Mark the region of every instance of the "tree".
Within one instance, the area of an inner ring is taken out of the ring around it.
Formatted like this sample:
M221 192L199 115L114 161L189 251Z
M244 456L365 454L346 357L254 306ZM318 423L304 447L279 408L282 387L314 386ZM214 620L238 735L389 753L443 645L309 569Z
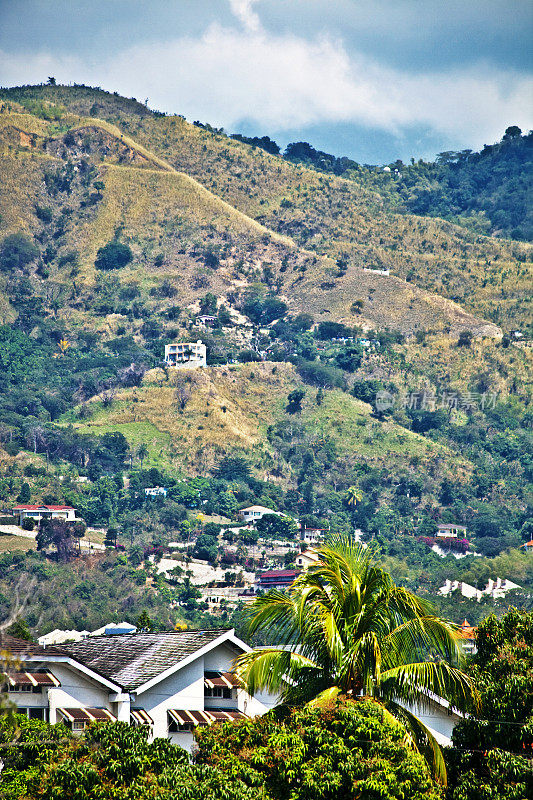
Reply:
M98 250L95 262L95 268L106 271L110 270L123 268L132 260L133 256L132 252L129 246L115 241L113 241Z
M6 236L0 246L0 271L8 272L22 269L37 258L40 253L29 237L21 233L16 233Z
M273 514L265 514L256 524L256 530L264 536L273 539L294 539L298 531L298 528L294 520L289 517Z
M469 672L480 694L480 708L477 717L465 719L456 726L453 735L454 750L449 753L450 768L451 800L518 800L533 796L533 770L530 759L533 748L533 687L531 679L533 672L533 613L522 612L513 608L499 620L493 614L480 624L476 635L477 654L473 657Z
M18 503L27 504L31 499L31 491L30 486L27 482L23 482L21 486L20 492L17 498Z
M291 414L298 413L302 411L302 402L305 396L305 391L301 389L296 389L289 393L288 398L288 402L286 407L286 411Z
M143 610L139 616L137 620L137 631L140 633L149 633L154 631L154 625L151 619L146 610Z
M359 488L355 486L350 486L347 490L345 496L345 500L351 509L352 515L352 521L353 523L356 508L357 504L361 502L363 498L363 494Z
M317 550L319 561L300 575L286 593L272 591L255 599L248 609L248 634L276 635L281 646L254 650L239 657L236 663L236 673L250 694L264 689L280 695L282 702L291 705L312 702L316 707L340 697L354 699L360 694L372 698L407 727L411 737L427 758L440 781L445 782L446 772L443 757L436 740L416 716L401 705L406 702L422 702L428 691L447 699L459 708L473 708L477 699L471 680L458 668L462 655L456 628L435 615L431 604L393 583L390 575L374 563L372 551L364 549L347 537L338 536Z
M473 332L469 330L465 330L460 333L458 340L458 346L470 347L473 339Z
M56 81L55 77L51 76L49 76L47 81L47 85L51 85L54 86L56 85Z
M19 618L8 627L5 632L9 635L22 640L31 642L35 641L33 636L31 632L25 619Z
M441 793L432 780L424 760L407 742L405 729L381 707L369 701L332 705L323 710L308 708L296 709L278 716L273 713L238 723L210 726L197 731L196 763L203 768L214 768L222 775L232 776L255 788L257 798L268 800L376 800L439 800Z
M145 443L141 443L141 444L138 448L136 454L140 462L140 467L142 471L143 466L143 462L144 460L148 455L148 449Z
M82 522L74 523L59 519L47 519L42 522L36 537L37 547L38 550L43 550L50 546L56 547L59 561L68 561L73 557L75 550L75 546L84 535L85 531L85 526Z
M244 457L237 455L228 455L223 457L216 467L215 476L221 479L231 481L239 481L248 482L251 478L250 466L248 462Z

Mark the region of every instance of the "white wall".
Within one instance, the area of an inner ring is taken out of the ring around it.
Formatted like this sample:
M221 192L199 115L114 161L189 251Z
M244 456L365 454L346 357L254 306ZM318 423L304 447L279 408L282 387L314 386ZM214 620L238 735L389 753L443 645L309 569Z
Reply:
M177 709L204 710L204 673L203 658L200 657L187 666L181 669L163 681L158 683L150 689L135 696L132 702L132 707L144 708L154 721L153 732L154 737L168 737L167 709Z
M110 702L110 693L108 689L99 685L89 677L79 673L66 664L51 662L49 666L50 671L56 676L61 683L61 687L53 687L48 690L50 709L50 722L54 724L57 720L56 709L59 707L67 708L92 707L103 707L116 714L116 710Z

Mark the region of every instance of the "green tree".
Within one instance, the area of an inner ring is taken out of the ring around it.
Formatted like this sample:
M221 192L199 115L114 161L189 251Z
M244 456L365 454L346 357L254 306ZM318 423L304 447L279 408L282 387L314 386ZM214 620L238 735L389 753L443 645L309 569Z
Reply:
M115 241L113 241L98 250L95 262L95 268L102 270L110 270L123 268L132 260L133 256L132 252L129 246Z
M288 398L288 402L286 407L286 411L291 414L298 413L302 411L302 402L305 396L305 391L301 389L295 389L289 393Z
M413 740L431 762L435 774L444 782L446 774L443 756L435 739L418 718L404 708L402 703L422 701L429 690L463 708L473 707L477 695L469 678L460 670L461 652L456 628L435 615L431 605L393 582L390 575L374 563L373 554L348 538L339 536L318 550L319 560L296 580L287 593L272 591L255 599L248 611L248 632L277 636L282 646L250 651L237 659L236 672L251 694L263 689L280 694L283 702L290 705L311 702L317 705L339 697L354 698L361 693L372 698L405 724Z
M264 536L274 539L295 539L298 529L297 525L292 518L275 514L265 514L256 524L256 530Z
M6 236L0 246L0 270L6 272L18 269L22 269L37 258L40 253L29 237L21 233L16 233Z
M245 784L255 788L257 799L270 800L385 800L440 800L441 792L433 782L423 758L410 746L405 729L382 708L373 702L363 700L357 703L333 704L323 710L307 708L293 710L277 718L273 713L251 720L207 727L196 732L197 748L195 763L204 768L215 768L219 774L239 779Z
M31 496L31 491L30 486L27 482L23 482L17 499L18 503L26 504L30 502Z
M139 633L149 633L154 631L154 626L153 622L145 609L142 611L137 620L137 629Z
M19 618L14 622L6 629L6 633L16 638L31 642L33 642L34 638L31 632L25 619Z
M141 471L143 467L143 463L144 459L148 456L148 449L145 443L143 442L138 448L136 454L139 460Z
M478 715L461 721L454 730L453 737L454 750L449 753L450 800L519 800L533 796L533 766L531 762L533 741L533 613L512 609L499 620L493 614L480 624L476 638L477 654L473 657L469 672L480 694L480 707Z

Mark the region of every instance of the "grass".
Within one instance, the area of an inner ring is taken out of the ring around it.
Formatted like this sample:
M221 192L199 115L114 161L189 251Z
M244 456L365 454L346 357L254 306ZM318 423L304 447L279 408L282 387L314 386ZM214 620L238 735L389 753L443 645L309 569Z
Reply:
M16 551L22 551L26 552L33 549L34 551L36 548L36 544L34 540L28 538L7 534L0 532L0 553L4 553Z

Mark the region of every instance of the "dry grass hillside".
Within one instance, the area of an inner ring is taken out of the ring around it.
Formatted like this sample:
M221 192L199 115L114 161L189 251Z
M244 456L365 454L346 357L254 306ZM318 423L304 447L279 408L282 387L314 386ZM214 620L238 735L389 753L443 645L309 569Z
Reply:
M109 121L74 116L70 111L59 112L61 120L44 120L21 112L21 106L9 104L0 113L4 174L8 176L0 201L3 231L27 230L43 242L52 241L54 252L46 278L65 288L63 313L83 325L91 314L91 302L83 288L95 284L94 261L97 249L117 235L131 246L135 259L120 275L120 284L135 284L148 291L165 279L176 288L181 303L189 304L209 290L226 299L264 280L265 270L270 274L267 282L296 312L310 310L318 320L333 318L374 327L391 326L407 333L429 328L457 335L465 327L485 336L498 335L498 329L446 299L399 278L406 253L394 258L366 259L355 255L355 231L382 229L378 197L349 182L333 179L293 165L173 118L143 117L147 130L138 128L136 118L120 119L124 132ZM239 198L228 190L233 174L249 199L259 194L268 224L299 239L299 248L284 234L269 229L246 214L255 212L249 205L239 211ZM60 230L50 231L35 215L37 204L49 204L59 218ZM288 214L301 216L303 227L311 225L313 213L323 231L308 237L288 221ZM51 194L47 181L50 174L61 177L71 169L69 191ZM87 203L87 173L91 169L104 186L95 202ZM233 150L240 166L236 173L219 150L222 138ZM363 266L392 267L390 278L363 271ZM225 186L210 178L213 158L218 172L227 177ZM65 256L77 252L78 267L73 271ZM217 269L205 266L211 254L216 254ZM351 307L355 299L364 303L356 315ZM275 218L275 202L286 220ZM330 196L329 211L319 206ZM204 174L193 167L202 160ZM177 138L171 136L172 130L183 131ZM212 190L221 190L222 199Z
M90 418L79 420L75 413L69 414L63 424L73 424L77 431L101 435L109 431L121 431L134 449L143 441L149 450L148 462L152 465L168 465L191 474L206 474L225 454L240 451L248 457L258 475L288 486L294 485L295 475L291 466L280 458L270 441L270 432L280 426L286 439L295 449L304 444L317 448L326 441L332 442L336 452L336 468L340 475L349 474L358 461L392 470L409 465L416 471L423 467L434 475L442 468L459 476L470 474L471 465L452 451L390 421L380 421L373 416L371 407L343 392L335 390L326 391L321 406L316 403L316 389L304 386L291 365L266 363L210 368L199 371L175 371L166 376L162 370L153 370L147 374L141 387L122 390L107 409L96 398L89 404ZM287 414L287 394L295 388L304 388L306 394L301 414ZM178 387L184 388L189 399L181 412L176 393Z

